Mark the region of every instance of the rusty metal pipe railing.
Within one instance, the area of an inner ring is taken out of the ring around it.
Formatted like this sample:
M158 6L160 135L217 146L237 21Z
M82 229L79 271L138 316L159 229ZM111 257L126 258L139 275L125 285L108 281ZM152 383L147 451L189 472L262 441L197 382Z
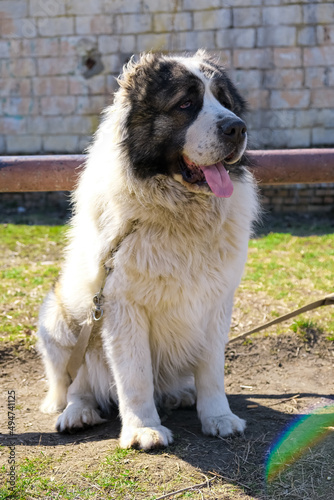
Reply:
M50 155L48 156L0 156L0 192L58 191L66 191L74 188L79 173L85 160L85 155ZM248 152L251 162L250 168L259 183L263 185L327 183L334 182L334 149L297 149L295 150L278 150L252 151Z
M19 192L42 191L64 191L71 190L75 187L76 180L81 169L80 166L85 160L85 155L49 155L45 156L0 156L0 192Z

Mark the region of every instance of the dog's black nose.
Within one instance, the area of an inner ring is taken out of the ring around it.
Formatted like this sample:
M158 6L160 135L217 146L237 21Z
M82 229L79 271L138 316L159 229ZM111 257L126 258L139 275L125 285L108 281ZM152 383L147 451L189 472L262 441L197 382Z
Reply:
M225 122L225 120L219 123L219 127L222 133L226 136L228 136L228 138L231 142L238 143L244 139L246 135L247 129L246 124L240 119L233 119Z

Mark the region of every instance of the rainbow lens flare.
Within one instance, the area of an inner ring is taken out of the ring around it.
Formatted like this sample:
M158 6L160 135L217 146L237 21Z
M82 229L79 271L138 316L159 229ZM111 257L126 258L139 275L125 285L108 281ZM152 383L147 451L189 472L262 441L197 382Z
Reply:
M265 472L267 482L272 482L277 476L277 475L285 470L287 466L292 464L306 452L311 448L324 439L329 433L334 431L334 403L314 410L308 414L300 417L290 425L269 452L267 458Z

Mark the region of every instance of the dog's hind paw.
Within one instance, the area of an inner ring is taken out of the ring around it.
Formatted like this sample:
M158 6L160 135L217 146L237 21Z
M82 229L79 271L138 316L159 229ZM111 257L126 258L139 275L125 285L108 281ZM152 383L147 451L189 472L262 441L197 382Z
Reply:
M155 427L143 427L139 428L131 427L126 427L122 430L120 438L120 448L130 448L132 447L141 449L146 450L163 447L167 446L173 442L172 432L164 426L160 425Z
M59 432L72 432L78 429L103 423L108 420L101 418L97 410L93 408L82 407L81 405L75 404L69 404L63 412L58 418L56 424L56 430Z
M196 401L196 392L194 387L188 387L174 393L168 394L163 398L162 403L163 407L168 410L172 410L176 409L180 407L182 408L186 408L190 407L194 405Z
M246 424L245 420L242 419L232 413L228 414L214 417L208 417L202 420L202 430L204 434L209 435L225 437L230 435L234 433L241 433L245 430Z

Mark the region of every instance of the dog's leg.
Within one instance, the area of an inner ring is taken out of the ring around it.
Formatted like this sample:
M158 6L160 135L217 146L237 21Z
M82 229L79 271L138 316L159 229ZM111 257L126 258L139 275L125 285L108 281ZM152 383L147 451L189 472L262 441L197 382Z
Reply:
M66 364L68 357L67 351L54 345L53 347L53 359L49 358L47 352L43 357L44 364L49 387L48 392L40 408L42 412L52 414L61 411L65 408L67 401L67 391L70 383L70 379L66 371ZM40 348L41 352L42 348Z
M215 352L210 360L202 361L196 372L197 398L197 411L202 424L202 430L204 434L211 435L227 436L236 432L243 432L247 423L231 412L229 405L224 389L224 356L222 353L217 356Z
M224 372L225 346L229 327L232 308L232 302L229 306L225 305L225 309L224 314L220 314L216 321L211 322L209 334L210 344L207 355L202 359L198 365L195 373L195 377L197 392L197 411L202 424L202 430L204 434L211 435L227 436L236 432L243 432L246 425L245 421L231 412L224 388ZM220 325L219 332L214 325Z
M104 347L116 384L119 403L119 409L122 420L122 428L119 445L123 448L138 447L145 450L167 445L172 442L172 432L162 425L154 401L153 373L149 340L149 325L148 320L141 307L133 305L116 304L113 311L105 312L103 332Z
M161 406L167 410L173 410L179 408L188 408L194 405L196 401L196 391L193 376L183 377L179 376L178 381L179 383L177 387L167 390L165 394L161 397Z
M88 426L91 426L105 422L107 421L101 417L98 411L98 404L90 386L88 372L86 363L84 362L80 368L75 379L68 389L67 401L67 405L64 411L58 418L56 424L56 429L60 432L71 431Z
M49 387L48 393L41 406L41 411L45 413L55 413L61 411L65 408L67 401L67 390L70 384L70 378L67 372L66 368L70 353L70 346L75 342L75 338L69 329L57 302L54 292L50 292L46 298L41 309L39 324L37 348L41 355L44 364Z

